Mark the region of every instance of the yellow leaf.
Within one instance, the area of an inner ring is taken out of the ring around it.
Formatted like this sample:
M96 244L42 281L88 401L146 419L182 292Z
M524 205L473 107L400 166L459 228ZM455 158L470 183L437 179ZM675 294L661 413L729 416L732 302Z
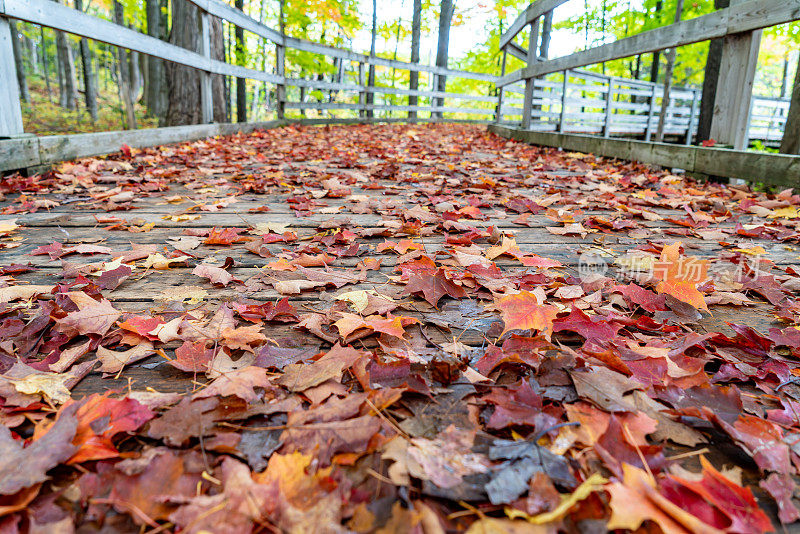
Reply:
M737 248L731 249L735 252L739 252L745 254L756 256L766 254L766 250L760 246L756 246L749 248Z
M249 233L255 235L261 235L271 233L282 234L289 230L289 223L267 222L265 223L258 223L253 229L249 230Z
M359 315L365 310L369 304L369 296L372 295L390 302L395 302L392 298L381 294L374 290L355 290L340 294L336 298L336 300L343 300L349 302Z
M203 288L196 286L187 286L182 286L172 287L165 290L160 294L155 297L157 300L164 301L178 301L182 302L188 300L189 304L194 304L199 302L208 296L208 292Z
M790 218L788 219L800 218L800 209L791 206L774 210L767 216L770 218Z
M200 218L202 216L198 215L180 214L182 215L166 215L161 218L172 222L182 222L195 220Z
M162 270L169 269L171 264L176 263L184 262L192 258L189 256L183 255L181 256L168 258L159 253L153 253L145 259L144 266L148 269L152 268L158 270Z
M642 252L633 251L626 254L615 259L614 263L623 268L629 271L640 272L651 272L654 268L656 259L653 255Z
M5 303L16 300L28 300L36 294L43 293L50 293L54 286L34 285L17 285L1 288L0 289L0 303Z
M586 498L592 493L601 489L609 481L598 473L594 473L586 480L570 495L562 496L562 502L553 510L535 516L531 516L519 510L510 508L506 508L506 513L510 519L523 518L532 523L537 525L541 525L554 522L564 517L575 504Z
M5 220L0 221L0 235L4 235L9 233L15 230L20 227L16 223L16 219L11 219Z

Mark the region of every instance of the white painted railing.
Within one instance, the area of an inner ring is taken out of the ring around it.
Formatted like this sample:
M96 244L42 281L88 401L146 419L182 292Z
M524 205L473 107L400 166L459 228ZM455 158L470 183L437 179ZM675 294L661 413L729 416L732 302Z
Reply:
M484 89L491 92L497 77L489 74L455 70L371 56L283 35L219 0L189 0L201 9L203 42L209 42L209 16L218 17L270 41L275 47L276 62L268 72L230 64L211 58L210 46L204 46L204 53L196 53L48 0L0 0L0 138L15 137L23 132L8 18L40 25L142 53L198 69L206 74L201 87L201 105L203 122L211 124L213 115L210 76L216 74L257 80L274 84L277 98L276 119L285 119L285 109L308 110L350 110L354 116L364 117L369 113L386 117L395 112L415 112L430 116L434 114L457 114L457 118L475 117L488 123L496 112L496 97L490 94L461 94L431 90L415 90L367 85L367 71L372 67L427 73L431 78L431 88L437 87L437 77L474 80L489 82ZM291 77L286 60L286 49L298 50L338 60L342 66L333 80L320 80L316 73L309 73L309 79ZM335 95L335 99L290 101L287 91L289 87L328 91ZM416 105L380 102L367 95L417 96ZM486 106L462 105L466 102L489 102Z
M744 0L731 3L730 7L692 19L683 21L555 59L540 57L537 49L542 21L552 17L552 10L570 0L537 0L528 6L500 38L499 45L503 55L502 72L497 84L501 106L495 121L502 124L520 126L523 130L601 135L605 137L635 135L650 141L657 128L662 108L664 85L649 82L605 76L577 69L586 66L730 35L742 36L778 24L800 19L800 0ZM752 95L752 69L749 81L736 80L740 87L730 87L722 80L716 98L723 112L717 123L741 132L731 136L737 138L731 144L746 148L748 140L779 141L782 137L789 104L787 100ZM665 108L664 135L680 137L687 144L691 144L697 131L701 92L693 88L671 88L669 103ZM521 59L526 66L506 74L506 59L508 55ZM517 44L513 39L529 28L528 50ZM728 76L747 69L734 59L728 64ZM745 59L753 70L753 54ZM541 38L550 41L545 29ZM727 111L742 108L746 113ZM731 95L729 101L719 93Z
M563 73L552 74L542 79L534 80L530 130L601 135L605 137L630 136L649 138L656 129L664 89L662 84L603 75L580 70L570 70L565 89ZM665 135L677 138L689 145L697 132L701 90L694 88L672 87L665 125ZM790 99L753 96L749 133L749 139L773 143L782 139ZM519 83L507 87L499 123L507 125L519 125L523 114L523 88Z
M601 47L555 60L534 57L536 50L524 50L512 40L527 26L538 31L539 19L568 0L537 0L527 8L500 39L504 57L502 76L455 70L376 57L283 35L219 0L190 0L202 10L204 42L208 36L210 16L218 17L272 42L276 62L266 71L247 68L212 59L208 45L202 53L193 52L48 0L0 0L0 138L14 137L23 133L8 19L14 18L139 52L201 70L207 74L201 87L201 105L203 121L211 124L213 115L210 75L215 74L252 79L273 84L276 98L275 119L286 119L286 110L315 111L318 116L397 118L415 114L423 121L438 115L446 120L470 118L477 121L519 125L531 130L616 136L641 136L649 140L657 125L663 86L644 81L606 76L578 69L559 70L552 65L587 65L604 49L601 60L620 56L619 47ZM697 128L700 92L691 88L673 88L667 112L664 133L690 143ZM771 142L781 138L789 101L755 96L751 107L750 138ZM329 79L321 79L314 73L307 79L291 76L292 66L285 61L288 48L338 61L339 70ZM366 79L369 68L423 72L431 78L427 89L369 86ZM723 30L703 28L703 35L686 37L680 32L672 40L692 42L729 30L728 25L754 27L777 23L776 15L765 22L756 20L748 11L741 11L738 23L729 22L730 14L713 13L712 22L725 22ZM463 93L434 90L438 76L487 82L480 90ZM527 60L527 67L510 74L505 73L506 54ZM297 98L300 92L288 88L329 91L325 98ZM640 38L624 51L649 49ZM666 39L675 31L658 29ZM796 16L784 13L781 20ZM798 6L800 0L786 0ZM772 6L776 0L763 0Z

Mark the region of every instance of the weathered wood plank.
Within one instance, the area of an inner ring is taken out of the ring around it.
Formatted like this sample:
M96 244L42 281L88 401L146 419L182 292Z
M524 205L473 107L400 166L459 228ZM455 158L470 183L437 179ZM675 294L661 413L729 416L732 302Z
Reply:
M12 47L12 40L18 36L12 36L9 21L0 17L0 80L4 80L0 86L0 138L15 136L23 133L23 125L20 107L20 100L19 89ZM0 161L3 155L0 151ZM0 1L0 6L4 5Z
M497 85L502 86L532 77L632 56L703 41L737 33L756 30L800 19L800 0L752 0L705 15L666 26L560 58L535 64L506 75L497 81Z
M569 0L536 0L529 5L517 18L509 27L508 30L501 35L498 48L503 49L525 26L546 13L567 2Z
M229 64L224 62L207 58L199 54L138 32L86 14L58 3L47 0L6 0L2 14L10 17L44 26L157 57L212 73L254 79L278 84L283 80L279 77L267 72Z
M123 143L138 148L181 142L219 135L228 135L238 132L247 132L263 128L273 128L284 124L279 121L270 121L262 123L217 124L182 126L158 128L146 130L133 130L38 137L41 164L50 164L69 159L105 154L118 151Z
M741 179L769 184L796 186L800 181L800 156L749 152L717 148L686 146L617 139L606 139L594 136L570 134L556 134L544 132L527 132L503 126L489 125L490 130L499 135L538 145L564 148L570 150L664 166L670 168L676 167L693 172Z
M722 144L732 145L736 150L745 150L748 145L748 129L752 104L752 93L762 32L759 30L728 35L724 38L722 56L710 132L711 138ZM731 0L732 5L743 4L742 0Z

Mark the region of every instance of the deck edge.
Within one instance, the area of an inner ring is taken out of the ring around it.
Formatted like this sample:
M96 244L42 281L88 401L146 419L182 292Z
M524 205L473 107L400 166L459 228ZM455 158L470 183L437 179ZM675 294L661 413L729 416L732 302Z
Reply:
M493 124L488 126L490 131L502 137L540 146L544 146L614 158L628 160L670 168L679 168L689 172L739 179L771 185L800 186L800 156L742 151L720 148L679 145L602 137L598 136L527 131L522 129Z

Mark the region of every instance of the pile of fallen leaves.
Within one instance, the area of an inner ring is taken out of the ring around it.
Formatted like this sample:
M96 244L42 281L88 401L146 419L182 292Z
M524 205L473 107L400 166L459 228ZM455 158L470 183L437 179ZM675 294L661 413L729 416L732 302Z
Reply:
M442 125L287 128L139 151L126 147L114 156L66 163L43 175L4 177L0 190L0 532L426 532L602 532L613 529L647 532L768 532L800 520L796 471L800 465L800 255L800 197L789 190L766 195L741 187L698 183L662 170L505 141L477 127Z

